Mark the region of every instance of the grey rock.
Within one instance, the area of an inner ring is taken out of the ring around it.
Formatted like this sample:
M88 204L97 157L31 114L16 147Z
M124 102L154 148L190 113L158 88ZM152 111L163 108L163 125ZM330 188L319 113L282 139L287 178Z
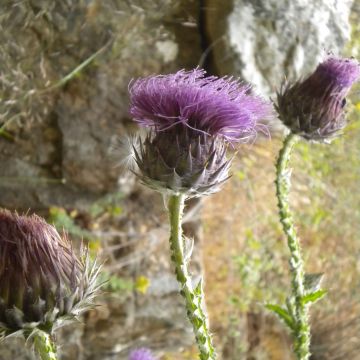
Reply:
M304 75L313 70L316 65L328 51L339 54L350 35L349 17L352 1L348 0L341 1L335 0L258 0L254 1L244 0L236 0L224 2L216 0L208 0L206 4L208 40L212 47L213 61L214 70L224 75L229 74L236 75L253 84L261 92L265 94L273 94L285 78L293 79Z

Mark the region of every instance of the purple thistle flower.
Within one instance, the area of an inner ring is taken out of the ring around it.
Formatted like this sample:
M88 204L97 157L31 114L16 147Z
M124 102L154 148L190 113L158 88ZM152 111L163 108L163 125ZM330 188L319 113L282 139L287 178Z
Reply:
M0 336L15 334L31 336L31 331L38 328L51 334L53 327L58 320L70 320L75 318L83 311L90 307L98 287L96 283L97 271L96 265L89 266L88 259L84 262L76 257L70 244L66 237L61 237L53 226L47 224L45 220L35 215L31 216L21 216L5 211L0 211Z
M259 97L250 94L250 87L228 77L220 78L213 76L205 77L205 70L196 69L191 71L180 71L175 74L154 76L136 80L129 88L131 105L130 112L136 122L151 129L144 142L139 139L139 145L134 147L134 157L141 174L138 174L143 183L158 191L185 194L190 197L216 192L227 178L231 161L226 158L227 143L245 142L256 136L257 130L267 132L267 127L261 121L267 119L272 113L272 106Z
M130 112L136 122L143 126L155 128L156 132L164 131L177 125L185 126L193 130L213 136L221 136L230 141L241 141L248 140L256 135L256 130L267 131L266 127L258 121L269 117L271 110L271 106L259 97L250 95L250 86L242 84L238 81L228 77L219 78L214 76L205 77L206 71L199 69L189 71L182 70L174 74L153 76L137 80L129 86L131 105Z
M360 76L360 66L359 62L353 59L346 59L330 56L324 62L320 63L314 72L304 80L285 85L277 95L277 103L275 106L281 120L294 134L300 135L306 139L317 141L328 141L339 133L346 125L345 113L344 108L346 104L346 96L353 84L359 80Z
M150 350L146 348L140 348L131 352L129 356L128 360L155 360L155 358L152 354Z

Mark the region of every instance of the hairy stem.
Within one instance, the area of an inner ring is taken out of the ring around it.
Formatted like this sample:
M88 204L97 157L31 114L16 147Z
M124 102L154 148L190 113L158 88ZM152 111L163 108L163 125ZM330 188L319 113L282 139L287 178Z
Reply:
M216 359L215 351L213 347L210 333L208 327L208 320L203 308L203 296L201 282L194 289L187 266L188 259L185 255L185 248L184 244L185 240L182 234L182 228L181 221L183 213L185 196L181 195L174 195L169 198L168 207L171 231L170 234L170 240L171 258L175 268L175 273L181 288L180 294L185 298L187 314L189 320L192 325L199 350L201 360Z
M294 350L298 360L308 360L310 356L310 329L308 311L308 305L303 302L303 298L305 293L304 282L304 267L299 240L297 236L288 200L290 188L291 171L288 167L289 161L294 144L297 142L297 136L290 133L285 139L277 161L276 168L277 173L276 182L276 189L280 219L285 234L287 238L287 242L290 253L290 261L291 281L292 295L295 309L294 318Z
M35 352L40 356L38 357L42 360L57 360L56 350L56 346L54 342L52 341L51 336L47 333L43 331L39 330L33 336L34 346Z

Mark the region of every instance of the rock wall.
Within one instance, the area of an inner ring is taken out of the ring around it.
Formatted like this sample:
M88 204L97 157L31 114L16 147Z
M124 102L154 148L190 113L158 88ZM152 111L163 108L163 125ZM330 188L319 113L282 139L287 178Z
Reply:
M0 36L6 50L0 56L2 80L1 87L1 107L2 121L11 137L1 139L0 150L0 159L3 166L3 178L0 185L2 195L0 201L2 206L26 209L47 207L52 204L83 207L100 195L119 188L118 179L119 172L109 154L109 146L115 138L131 130L135 126L129 122L127 90L131 78L157 73L174 71L180 68L196 66L201 53L200 38L196 23L199 7L195 1L89 1L32 1L18 1L15 7L12 0L1 4L3 31ZM66 76L102 49L97 57L85 68L79 71L68 82Z
M285 77L290 79L299 77L312 70L327 52L339 54L350 35L349 17L352 1L322 0L299 0L295 1L259 0L254 1L244 0L227 1L225 7L220 0L208 0L206 7L206 28L213 56L212 62L213 70L221 74L234 74L253 84L264 93L272 94Z

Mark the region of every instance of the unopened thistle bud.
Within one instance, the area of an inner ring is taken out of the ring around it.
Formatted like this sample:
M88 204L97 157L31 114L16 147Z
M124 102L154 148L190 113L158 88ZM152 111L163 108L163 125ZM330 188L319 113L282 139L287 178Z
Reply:
M29 216L21 216L5 211L0 211L0 332L3 337L19 334L29 339L36 330L41 330L49 334L63 320L75 319L80 313L92 306L93 299L99 287L96 280L99 268L94 264L90 265L87 255L81 260L76 257L70 243L65 236L61 237L53 226L47 224L45 220L35 215Z
M346 124L345 111L346 100L345 98L352 85L360 79L360 66L359 62L353 59L343 59L330 56L324 62L320 63L314 72L303 81L300 80L294 83L285 84L277 95L277 101L275 107L279 115L280 120L289 128L292 133L297 134L308 140L312 140L322 142L328 141L339 134Z
M158 191L173 194L183 194L189 197L213 193L219 190L221 184L229 177L228 172L231 162L227 157L227 145L248 141L256 136L257 130L267 131L266 126L259 121L269 117L271 110L270 105L260 98L250 94L250 88L230 78L205 77L205 71L198 69L191 71L180 71L175 74L155 76L137 80L130 86L131 114L136 122L150 130L145 140L134 145L134 158L139 170L137 174L145 185Z

